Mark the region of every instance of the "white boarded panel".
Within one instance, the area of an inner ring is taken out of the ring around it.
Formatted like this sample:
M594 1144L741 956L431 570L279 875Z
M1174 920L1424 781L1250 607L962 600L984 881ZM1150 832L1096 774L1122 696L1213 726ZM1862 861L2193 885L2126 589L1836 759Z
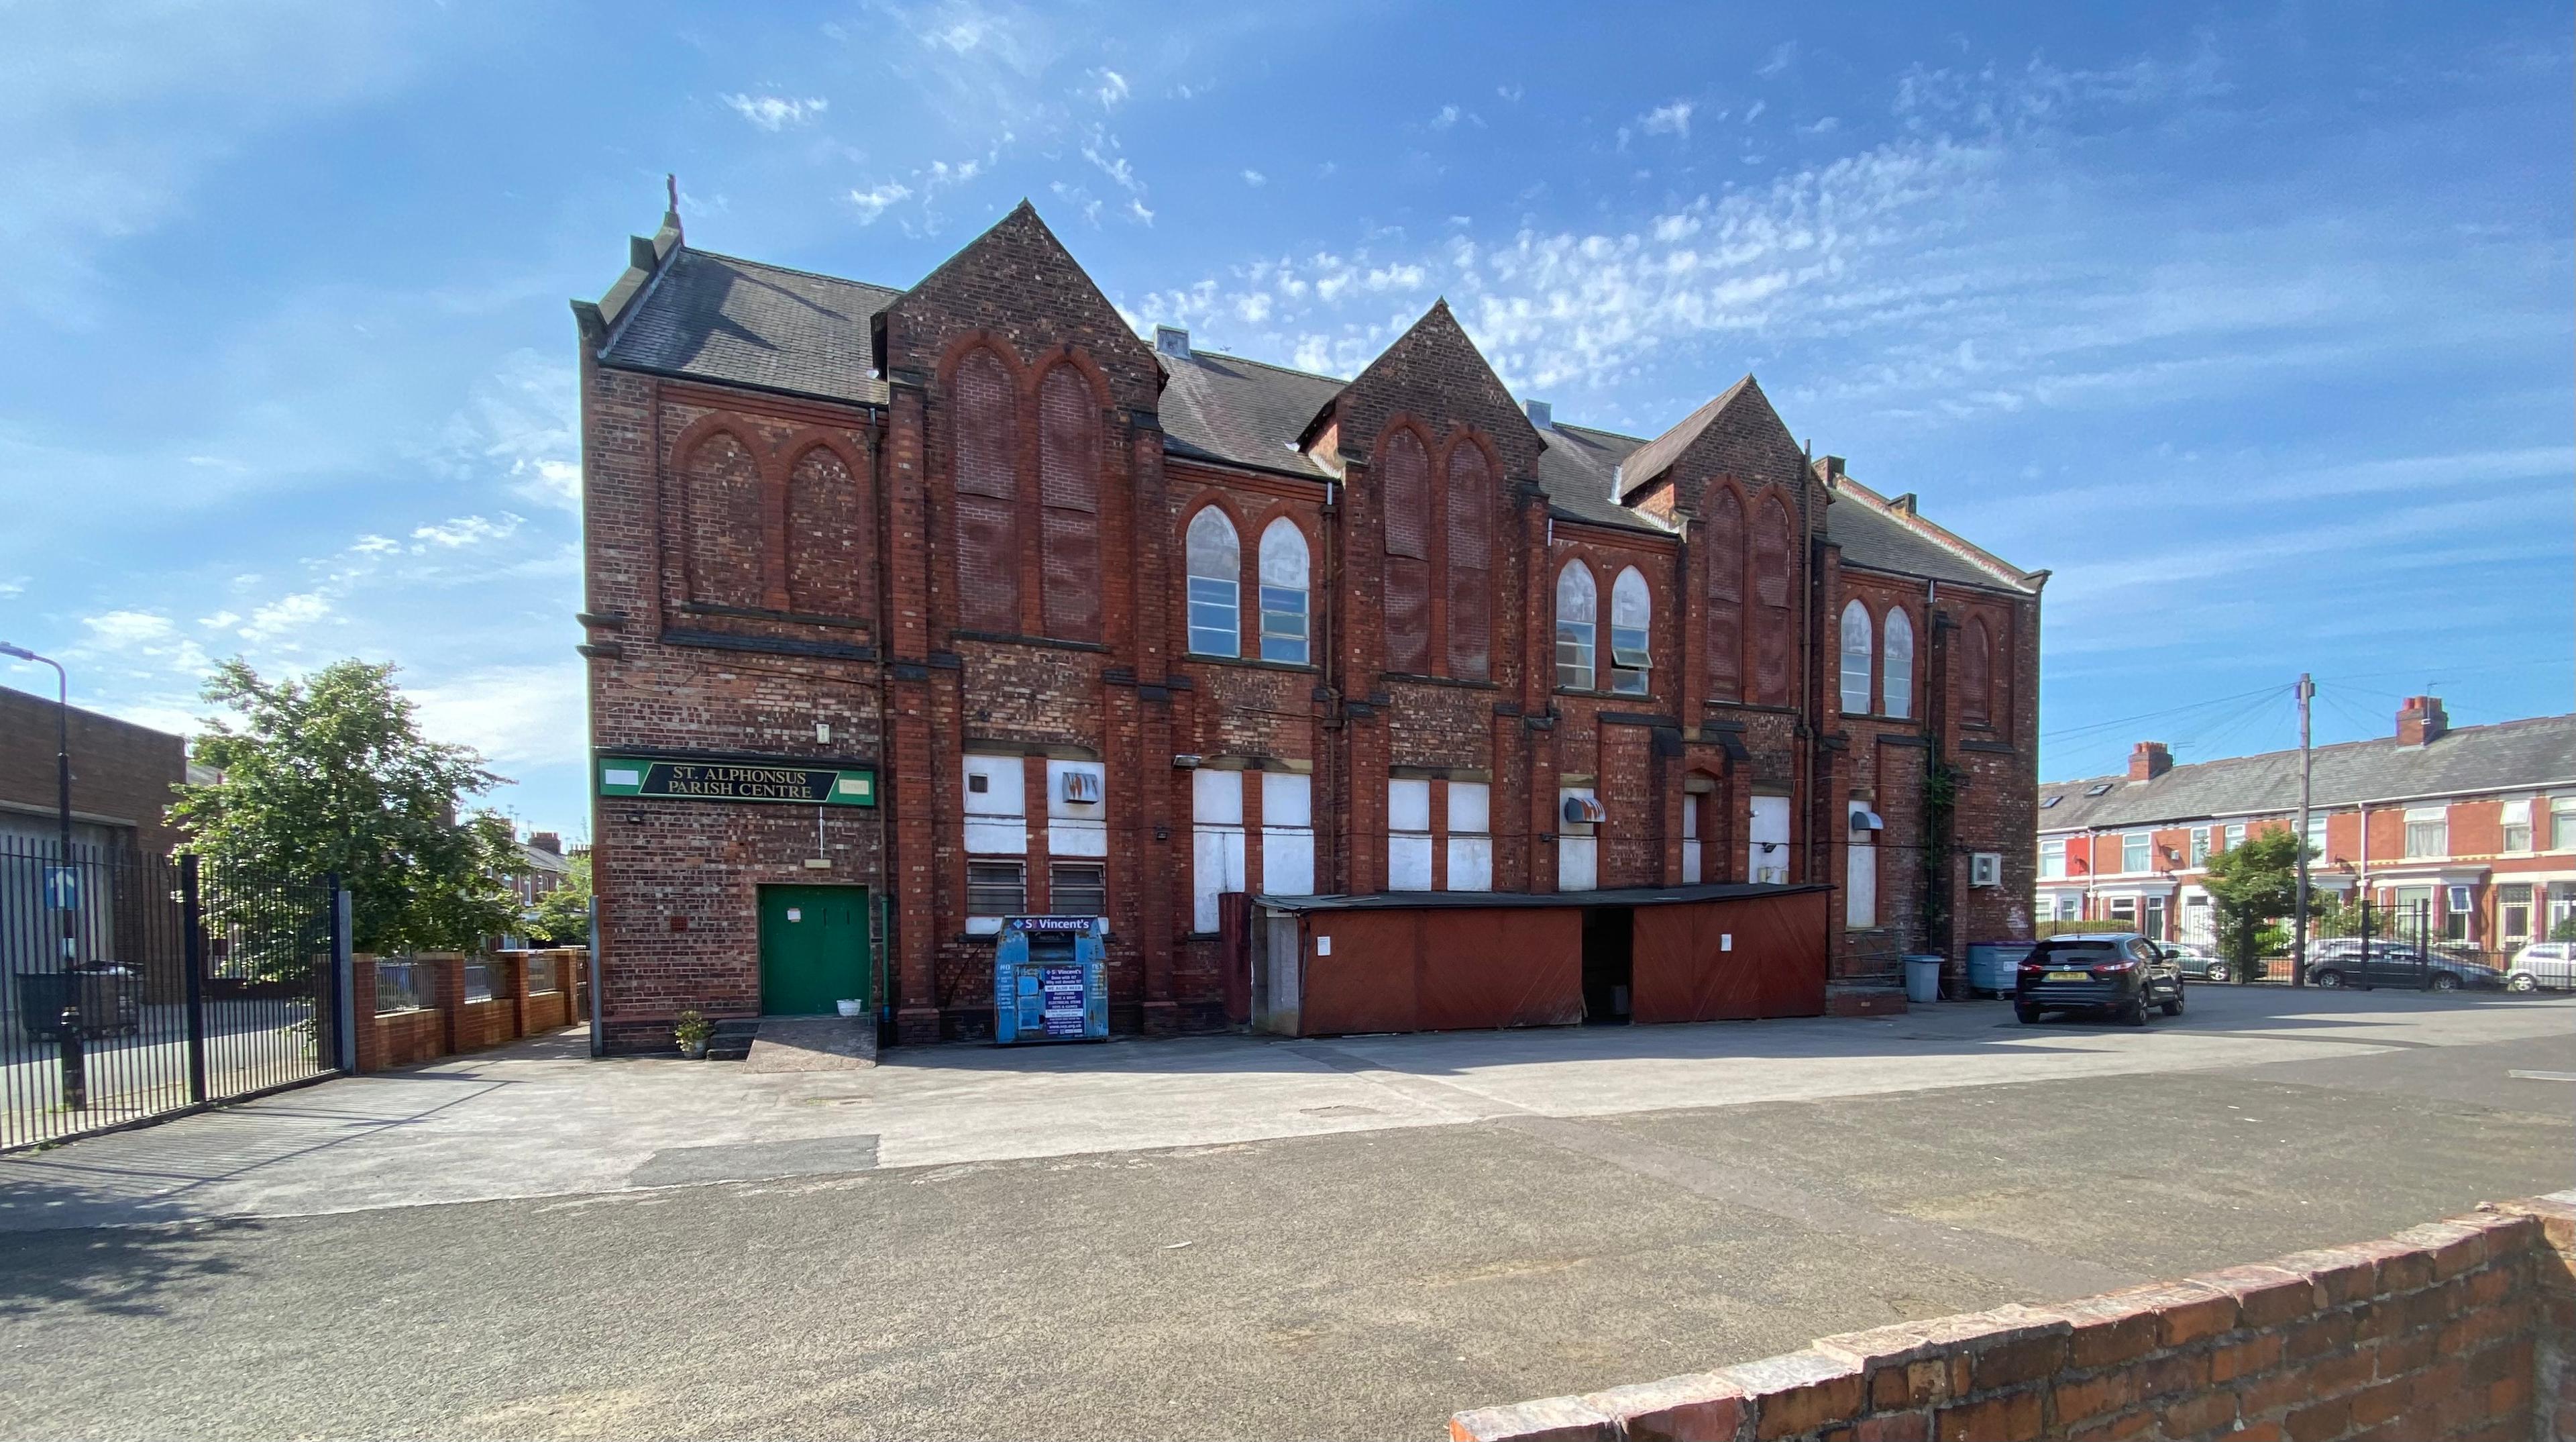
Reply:
M1225 892L1244 890L1245 838L1240 828L1202 827L1194 829L1193 910L1193 930L1201 933L1216 931L1219 920L1218 897ZM1236 777L1241 773L1224 773Z
M966 791L963 810L966 815L1022 817L1026 816L1023 759L1018 756L968 754L963 757Z
M1558 841L1558 888L1560 892L1593 890L1597 888L1597 839L1589 836L1561 835Z
M1197 823L1242 825L1244 817L1243 798L1246 773L1232 770L1200 769L1194 773L1194 819Z
M1426 834L1397 834L1390 836L1388 886L1391 891L1428 891L1432 889L1432 839Z
M1265 826L1294 827L1311 827L1311 777L1303 774L1263 772L1261 776L1262 798L1262 818Z
M1048 849L1054 857L1105 857L1107 853L1105 822L1059 818L1051 821L1048 827Z
M1449 832L1480 835L1490 832L1490 786L1485 783L1451 781L1448 790L1448 828Z
M1447 871L1447 888L1452 891L1488 891L1492 889L1492 841L1488 836L1463 837L1453 835L1448 842Z
M1430 828L1429 780L1417 778L1392 778L1389 782L1389 830L1400 832L1428 832Z
M1006 820L974 817L969 815L964 822L965 849L971 854L1005 855L1024 855L1027 850L1027 829L1016 816Z
M1310 895L1314 889L1314 839L1312 829L1304 827L1282 828L1265 827L1263 831L1263 873L1260 889L1265 893L1283 896Z

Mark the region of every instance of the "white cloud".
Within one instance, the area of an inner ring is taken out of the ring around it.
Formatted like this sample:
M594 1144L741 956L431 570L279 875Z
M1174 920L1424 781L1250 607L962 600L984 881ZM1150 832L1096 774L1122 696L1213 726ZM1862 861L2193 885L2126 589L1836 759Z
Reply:
M416 553L430 546L453 550L509 538L519 531L523 518L504 512L497 520L478 515L460 517L441 523L420 526L411 532Z
M897 182L888 182L866 190L852 189L847 198L858 211L861 225L872 224L890 207L913 194L909 186Z
M775 133L787 127L803 125L828 110L828 100L820 97L800 99L771 95L732 94L721 97L726 104L758 128Z
M0 580L0 597L14 597L24 593L30 583L31 578L22 575Z
M1779 74L1789 69L1797 60L1799 48L1795 41L1787 41L1775 46L1755 72L1759 76L1767 77Z
M417 704L424 731L436 739L471 745L497 766L578 762L585 743L584 674L579 660L475 668L449 679L408 688L409 697Z
M1266 176L1260 171L1247 168L1241 172L1242 179L1247 185L1258 188L1266 184Z
M1814 122L1797 127L1801 133L1811 135L1822 135L1834 133L1839 127L1839 119L1833 116L1825 116Z
M471 388L464 404L446 422L433 461L444 474L460 480L480 480L497 473L513 493L536 504L566 511L577 510L580 498L577 379L573 368L527 348L509 354Z
M1435 113L1429 123L1434 130L1444 130L1454 127L1460 119L1462 114L1460 107L1455 104L1445 104Z
M82 619L95 645L112 650L128 649L166 640L175 635L175 627L170 618L156 613L130 610L118 610Z
M1639 118L1638 123L1643 132L1650 135L1668 134L1687 139L1695 106L1690 100L1675 100L1650 111Z
M255 608L248 622L238 628L238 636L255 643L287 642L286 649L294 649L299 634L333 615L332 603L317 591L288 594L280 600Z
M1125 77L1115 70L1104 68L1093 72L1093 84L1087 94L1105 110L1114 110L1130 96L1130 86Z

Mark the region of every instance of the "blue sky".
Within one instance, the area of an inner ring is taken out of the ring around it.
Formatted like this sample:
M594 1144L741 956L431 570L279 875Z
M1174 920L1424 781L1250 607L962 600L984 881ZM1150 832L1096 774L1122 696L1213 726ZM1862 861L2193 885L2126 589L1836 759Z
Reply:
M1510 385L1569 420L1651 434L1752 369L1800 436L2021 566L2047 567L2042 767L2051 778L2117 768L2131 741L2157 735L2187 760L2290 743L2289 679L2318 674L2322 740L2383 732L2401 694L2431 685L2460 724L2569 709L2576 672L2576 240L2576 45L2565 5L1937 6L1170 5L483 3L17 4L0 85L0 636L64 656L82 705L182 728L210 657L287 671L351 654L399 661L435 733L480 746L516 783L497 800L529 823L583 833L573 298L601 292L677 171L693 244L901 286L1028 195L1133 320L1186 323L1203 345L1346 373L1444 294ZM0 684L46 690L50 673L10 666Z

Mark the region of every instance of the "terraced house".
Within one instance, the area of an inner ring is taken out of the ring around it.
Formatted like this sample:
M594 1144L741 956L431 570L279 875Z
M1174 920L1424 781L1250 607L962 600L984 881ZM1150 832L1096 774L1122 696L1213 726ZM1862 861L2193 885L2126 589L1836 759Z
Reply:
M690 248L673 213L600 302L580 302L589 663L606 1025L620 1046L656 1045L679 1009L754 1017L862 998L897 1039L987 1035L997 930L1018 914L1105 917L1112 1029L1158 1031L1252 1023L1291 1031L1764 1014L1887 1006L1899 952L2028 931L2039 590L2045 577L2007 565L1805 452L1749 375L1652 439L1563 424L1509 394L1443 303L1348 380L1197 350L1178 329L1141 339L1025 203L909 289L818 276Z
M2314 748L2307 840L2314 851L2312 885L2331 895L2368 898L2404 917L2426 916L2433 936L2487 950L2516 948L2576 918L2576 714L2453 729L2439 697L2407 698L2388 737ZM2209 857L2241 844L2259 829L2296 825L2300 756L2295 749L2177 766L2162 742L2140 742L2125 774L2043 784L2039 796L2037 907L2043 921L2112 921L2162 939L2210 941L2214 914L2202 882Z

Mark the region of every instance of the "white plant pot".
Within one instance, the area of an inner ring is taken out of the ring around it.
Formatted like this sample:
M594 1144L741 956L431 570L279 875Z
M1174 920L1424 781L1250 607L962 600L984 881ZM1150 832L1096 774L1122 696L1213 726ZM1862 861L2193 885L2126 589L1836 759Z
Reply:
M854 1018L862 1015L866 1007L862 1000L844 999L836 1002L838 1014L845 1018Z

